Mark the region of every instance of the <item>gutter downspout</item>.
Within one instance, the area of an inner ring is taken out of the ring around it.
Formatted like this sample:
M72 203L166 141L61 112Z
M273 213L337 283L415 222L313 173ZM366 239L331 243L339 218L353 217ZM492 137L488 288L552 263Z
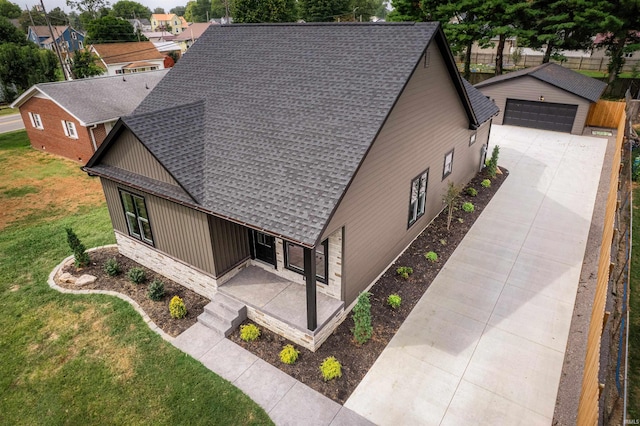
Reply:
M94 151L94 154L97 150L97 146L93 130L97 128L98 124L94 124L93 126L89 128L89 131L93 147Z

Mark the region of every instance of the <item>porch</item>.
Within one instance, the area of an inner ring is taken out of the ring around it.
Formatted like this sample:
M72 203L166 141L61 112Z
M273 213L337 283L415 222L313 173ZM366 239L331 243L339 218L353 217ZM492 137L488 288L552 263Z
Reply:
M231 297L247 305L247 314L250 319L312 350L318 347L323 342L317 340L320 332L323 336L322 341L333 329L327 330L342 320L344 312L344 302L333 298L316 291L317 329L308 331L307 324L307 295L305 286L276 275L256 266L248 266L239 272L225 283L218 287L218 292Z

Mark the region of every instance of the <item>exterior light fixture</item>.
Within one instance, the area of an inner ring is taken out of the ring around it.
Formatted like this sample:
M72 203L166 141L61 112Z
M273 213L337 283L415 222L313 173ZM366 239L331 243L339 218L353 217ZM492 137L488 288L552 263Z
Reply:
M544 98L545 100L544 96L541 95L539 98L539 101L544 102Z

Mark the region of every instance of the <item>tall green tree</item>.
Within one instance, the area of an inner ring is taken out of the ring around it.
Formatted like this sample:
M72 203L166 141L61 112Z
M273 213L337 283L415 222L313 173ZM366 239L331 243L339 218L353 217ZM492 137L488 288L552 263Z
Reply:
M17 28L10 22L8 18L0 16L0 43L15 43L21 45L27 44L26 36L24 32Z
M35 25L47 25L47 22L43 13L34 6L30 11L22 11L18 21L22 29L26 32L28 27L32 25L32 20ZM57 7L47 12L52 25L69 25L69 20L68 16L61 8Z
M233 16L236 23L285 22L296 22L298 14L296 0L235 0Z
M368 22L372 16L377 16L377 12L382 8L384 9L384 0L353 0L351 7L354 18L355 21L362 20L362 22Z
M184 17L189 22L207 22L208 18L208 14L211 10L211 0L197 0L193 1L189 1L187 4Z
M422 7L423 2L414 0L391 0L391 3L393 10L387 14L387 21L408 21L423 22L427 20Z
M2 16L11 19L19 18L21 14L22 10L18 5L11 2L7 0L0 0L0 16Z
M336 17L353 13L352 0L299 0L298 2L300 10L300 18L308 22L332 22L336 20Z
M66 0L67 6L79 11L81 14L85 12L89 14L93 19L96 19L103 15L102 9L108 9L109 3L107 0Z
M78 50L74 52L71 68L71 71L75 78L85 78L101 75L106 71L95 63L99 58L89 50Z
M221 18L226 16L226 5L228 4L230 14L234 7L234 0L226 0L226 4L224 0L212 0L211 5L211 18Z
M179 16L184 16L186 9L186 7L184 6L177 6L173 8L168 12Z
M149 19L151 15L151 11L148 7L141 4L135 1L129 0L120 0L112 5L110 14L115 17L118 17L126 19L140 18Z
M158 7L156 7L153 11L154 14L164 14L166 13L164 8Z
M33 43L30 42L25 44L11 43L0 43L0 84L6 101L11 102L18 96L34 84L56 80L56 70L58 66L57 58L52 51L44 49L40 49Z
M110 16L106 16L90 22L87 26L87 42L96 44L103 43L126 42L137 41L137 36L132 25L128 21Z

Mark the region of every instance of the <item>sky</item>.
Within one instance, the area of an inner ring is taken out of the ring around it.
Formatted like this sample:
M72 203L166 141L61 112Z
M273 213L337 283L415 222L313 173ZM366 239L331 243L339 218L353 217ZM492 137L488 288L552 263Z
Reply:
M153 11L157 7L162 7L168 13L171 8L178 6L186 6L187 0L134 0L148 7ZM47 11L59 7L66 12L71 12L72 9L66 5L66 0L44 0L44 4ZM27 0L26 2L22 2L19 0L12 0L12 2L17 4L24 9L26 5L30 9L40 2L33 0ZM110 5L118 1L116 0L109 0Z

